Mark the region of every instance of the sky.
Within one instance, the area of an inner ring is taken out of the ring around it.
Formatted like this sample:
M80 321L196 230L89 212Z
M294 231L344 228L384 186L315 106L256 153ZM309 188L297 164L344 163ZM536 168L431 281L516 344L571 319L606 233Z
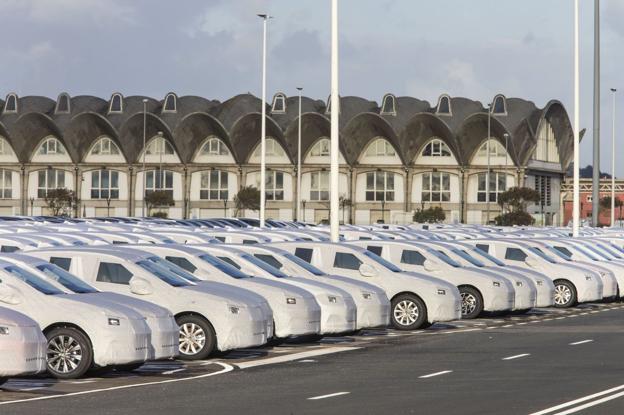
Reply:
M326 100L330 87L330 0L0 0L0 94L57 96L61 92L96 95L107 99L114 92L162 97L169 91L182 95L197 95L222 101L240 93L250 92L260 97L262 21L255 14L268 13L275 17L269 21L268 72L268 97L279 91L293 96L300 85L308 97ZM551 98L563 101L571 117L573 110L573 0L340 0L340 95L355 95L379 102L385 93L422 98L434 104L442 93L488 102L498 93L530 100L542 108ZM612 100L610 88L621 88L616 119L624 132L624 76L624 47L624 0L602 0L601 170L611 172ZM581 0L581 127L588 129L581 148L581 165L591 164L593 119L593 0ZM624 177L624 149L616 155L616 175ZM624 142L624 133L615 141Z

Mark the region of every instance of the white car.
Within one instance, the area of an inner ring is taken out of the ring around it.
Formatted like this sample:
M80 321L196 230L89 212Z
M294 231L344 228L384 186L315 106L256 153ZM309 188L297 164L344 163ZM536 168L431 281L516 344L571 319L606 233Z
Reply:
M504 278L487 273L480 272L474 269L464 267L456 261L433 247L429 242L419 243L415 241L383 240L373 241L354 241L350 243L357 245L370 251L406 271L423 273L440 279L455 286L459 291L462 301L462 318L467 319L476 318L484 312L494 312L509 311L513 309L514 305L515 290L512 284Z
M440 279L412 272L405 272L371 252L357 246L348 244L309 242L285 242L272 244L293 254L330 274L336 274L373 284L383 289L391 302L391 322L394 327L401 330L411 330L427 326L437 322L457 320L461 318L461 297L456 287Z
M127 247L123 249L116 249L112 247L83 247L79 248L52 249L33 251L32 255L48 260L54 257L70 262L69 271L102 291L109 291L127 295L164 306L173 313L180 328L180 357L184 359L204 359L216 350L225 351L233 349L263 345L267 342L267 335L272 317L266 313L262 305L243 293L236 295L227 290L220 291L217 285L209 287L197 285L182 278L152 261L153 254Z
M23 314L4 307L0 307L0 387L10 377L36 374L46 370L46 357L47 341L39 326L35 321Z
M151 359L150 348L150 330L142 316L128 308L120 306L105 306L77 300L75 295L67 294L52 284L26 270L6 261L0 261L0 301L4 306L27 315L38 323L47 339L47 369L53 376L63 379L80 377L95 365L101 367L139 363Z
M552 280L555 286L555 307L563 308L571 307L580 302L587 302L601 300L603 296L603 284L600 275L569 263L560 263L545 253L528 245L523 241L500 239L469 239L462 242L475 246L502 261L506 264L534 270L540 272L546 277Z
M246 251L292 277L315 281L320 281L345 290L353 297L357 307L357 329L384 327L388 326L390 322L390 303L384 290L372 284L337 275L330 275L316 267L283 249L268 245L257 246L244 247L240 248Z
M50 259L51 263L36 257L16 253L3 256L3 260L13 263L52 283L67 293L80 295L74 299L107 306L114 305L119 305L127 307L141 314L146 320L147 324L151 331L151 345L153 360L169 359L175 357L179 354L178 347L179 328L171 312L165 308L152 303L117 293L99 291L79 278L65 270L62 266L69 266L67 262L54 257ZM136 365L129 365L129 369Z
M284 338L300 336L315 335L320 332L321 309L315 299L306 291L279 281L274 281L254 277L241 271L229 262L225 262L210 253L206 248L196 244L197 245L158 245L142 247L147 251L159 256L177 265L201 280L217 282L230 285L239 289L249 290L265 298L273 313L275 338Z

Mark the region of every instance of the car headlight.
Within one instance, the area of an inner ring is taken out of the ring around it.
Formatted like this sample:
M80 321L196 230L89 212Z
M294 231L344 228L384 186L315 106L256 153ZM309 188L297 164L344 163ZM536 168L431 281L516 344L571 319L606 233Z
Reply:
M229 310L231 313L236 315L239 314L240 310L240 308L236 306L228 306Z
M291 304L292 305L297 303L296 298L286 298L286 300L287 304Z
M493 286L498 287L500 287L500 282L496 281L494 281L493 284Z
M5 326L0 326L0 335L9 335L9 327Z
M524 284L520 281L517 281L516 284L518 287L522 287L523 285Z
M438 289L437 292L438 295L446 295L446 290L442 289Z
M588 281L592 280L592 276L588 275L585 275L586 280Z
M329 303L337 303L337 297L333 296L328 296L328 299Z
M372 298L372 294L367 292L363 292L362 295L362 297L366 300L370 300Z
M108 325L113 326L120 326L120 319L118 318L113 318L109 317L108 320Z

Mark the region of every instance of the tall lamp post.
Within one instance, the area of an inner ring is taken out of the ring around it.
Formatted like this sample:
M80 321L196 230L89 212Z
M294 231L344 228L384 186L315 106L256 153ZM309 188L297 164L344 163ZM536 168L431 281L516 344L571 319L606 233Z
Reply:
M261 156L260 179L260 226L262 229L265 225L266 184L266 72L267 38L267 21L272 17L267 14L257 14L263 21L263 33L262 56L262 89L261 132Z
M599 224L600 195L599 191L600 183L600 124L601 120L600 115L600 98L601 94L600 85L600 0L594 0L594 85L593 108L593 163L592 186L592 226L596 228Z
M330 159L330 229L331 241L335 243L339 243L339 147L339 115L340 109L339 86L338 19L338 0L332 0L331 16L331 136Z
M491 126L491 119L492 105L490 102L488 105L487 132L486 146L487 156L487 164L486 187L486 225L489 225L490 217L490 148Z
M301 202L302 198L301 179L301 167L302 169L301 161L302 157L301 153L302 129L302 93L303 87L296 87L299 93L298 100L298 148L297 155L298 153L297 166L297 196L296 217L297 221L301 219Z
M613 104L612 107L612 158L612 164L611 168L612 172L611 185L611 227L615 227L615 150L616 128L616 94L617 90L615 88L611 88Z
M579 69L580 65L579 38L579 0L575 0L574 5L574 126L573 161L574 165L573 178L573 237L579 237L580 212L579 210L580 204L580 179L579 170L580 156L579 141L580 119L580 78Z
M143 176L142 184L143 189L142 190L142 217L145 217L145 202L146 180L146 168L145 170L146 162L146 132L147 110L147 106L148 100L143 98L143 154L142 158ZM132 212L131 215L135 215Z

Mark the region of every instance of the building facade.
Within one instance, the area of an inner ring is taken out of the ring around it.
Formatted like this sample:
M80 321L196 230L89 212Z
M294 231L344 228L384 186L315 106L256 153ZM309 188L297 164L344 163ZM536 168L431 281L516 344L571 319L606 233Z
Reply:
M50 189L64 187L75 191L79 199L74 209L75 216L142 216L144 195L155 190L170 192L176 204L165 209L171 218L215 217L233 214L233 198L241 186L259 186L261 119L261 100L250 94L238 95L224 102L170 93L162 100L139 96L125 97L115 92L108 101L94 96L71 97L64 92L55 100L45 97L8 95L0 104L0 214L46 215L45 195ZM341 216L348 222L362 224L377 222L409 223L415 210L441 205L449 222L483 223L499 214L498 194L516 185L535 187L543 195L543 205L531 209L536 216L546 210L552 223L560 222L560 183L572 156L573 134L568 116L561 102L551 101L541 110L529 101L497 95L491 107L491 117L481 102L441 95L436 105L414 98L385 94L380 103L356 97L340 97L340 176L339 195L352 202L342 208ZM267 105L267 206L267 218L294 219L297 192L301 192L304 208L300 220L319 222L329 217L329 165L330 107L324 101L302 98L302 188L297 189L298 99L278 92ZM257 216L257 212L241 212L247 216Z
M592 213L592 203L593 199L592 192L593 186L592 179L580 179L580 218L587 223L591 223ZM563 225L566 225L572 221L573 207L573 178L567 177L562 187L562 206L563 210L562 215L564 219ZM600 198L611 197L612 189L612 182L610 178L601 178L599 192ZM598 224L602 226L609 226L611 219L611 212L610 207L606 208L600 207L599 212ZM624 180L620 179L615 179L615 199L624 202ZM615 219L618 224L622 223L622 219L624 219L624 208L617 203L615 210Z

